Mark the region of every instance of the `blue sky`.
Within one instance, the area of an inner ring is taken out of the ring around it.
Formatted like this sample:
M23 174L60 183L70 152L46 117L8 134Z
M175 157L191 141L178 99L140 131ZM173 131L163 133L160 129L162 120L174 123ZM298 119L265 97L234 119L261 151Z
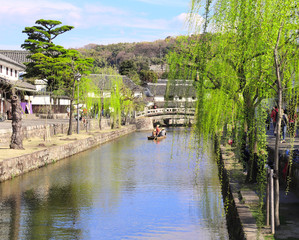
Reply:
M129 42L152 41L159 39L163 39L169 36L183 35L188 33L185 22L186 14L189 9L189 0L85 0L0 0L0 29L1 33L0 40L0 49L21 49L20 46L28 36L21 31L27 26L33 26L37 19L47 19L58 20L67 25L71 25L76 28L57 37L54 41L55 44L59 44L67 48L74 47L82 47L90 43L101 44L105 44L123 42Z

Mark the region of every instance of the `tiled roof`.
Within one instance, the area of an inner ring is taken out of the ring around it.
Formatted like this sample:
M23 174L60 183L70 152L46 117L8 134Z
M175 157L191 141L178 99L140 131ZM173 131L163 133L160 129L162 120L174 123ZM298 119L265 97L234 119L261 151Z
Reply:
M142 92L144 91L144 88L134 83L131 79L126 76L122 76L123 80L123 83L129 88L133 91L137 91Z
M17 89L27 91L36 91L36 86L29 83L21 80L13 81L8 80L4 78L0 77L0 83L7 86L13 86Z
M155 96L165 96L166 90L166 84L148 84L147 87L152 95Z
M0 54L2 54L17 62L21 64L24 64L26 62L31 62L31 60L26 57L31 54L30 53L30 52L23 50L0 50Z
M10 58L5 55L4 55L0 53L0 60L2 60L9 63L17 66L22 69L25 69L25 65L21 64L22 63L17 62Z
M149 83L148 82L147 87L154 96L164 96L168 95L168 96L189 97L196 97L196 90L194 86L192 85L192 81L186 80L187 81L181 80L176 80L170 81L166 80L162 79L164 80L158 80L158 82L156 83Z
M22 90L26 90L24 89L28 90L32 90L36 91L36 86L24 81L20 80L16 81L16 88Z

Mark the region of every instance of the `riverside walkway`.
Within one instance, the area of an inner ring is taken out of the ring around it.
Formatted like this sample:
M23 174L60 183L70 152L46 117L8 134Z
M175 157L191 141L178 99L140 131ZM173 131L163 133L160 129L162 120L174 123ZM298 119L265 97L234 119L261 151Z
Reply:
M284 176L280 181L280 217L281 225L276 231L275 235L275 239L299 239L299 199L298 184L299 186L298 178L294 180L294 174L291 178L291 182L288 182ZM295 137L293 140L286 136L286 143L280 143L280 149L279 149L281 165L280 172L284 165L287 160L287 156L286 153L291 149L299 149L299 137ZM268 145L271 150L274 151L275 145L275 137L271 131L268 135ZM299 166L299 162L293 160L292 168L291 172L298 172ZM292 186L289 192L286 190L289 183Z

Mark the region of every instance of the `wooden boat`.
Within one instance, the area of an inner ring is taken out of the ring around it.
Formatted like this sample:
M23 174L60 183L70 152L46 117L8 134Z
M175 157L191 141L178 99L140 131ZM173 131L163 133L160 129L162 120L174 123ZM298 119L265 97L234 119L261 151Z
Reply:
M154 137L156 136L148 136L148 140L161 140L166 138L166 136Z

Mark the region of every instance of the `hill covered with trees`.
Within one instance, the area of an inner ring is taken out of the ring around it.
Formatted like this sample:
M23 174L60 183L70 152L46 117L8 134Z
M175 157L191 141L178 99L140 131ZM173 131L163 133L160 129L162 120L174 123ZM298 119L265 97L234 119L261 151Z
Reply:
M157 40L153 42L123 43L104 45L90 44L78 49L84 56L94 58L94 66L93 73L99 73L101 68L112 67L117 68L120 74L127 75L137 83L141 84L144 82L155 82L159 78L163 78L167 77L166 64L166 56L174 47L177 39L172 37L168 37L163 40ZM150 69L156 69L154 71Z

